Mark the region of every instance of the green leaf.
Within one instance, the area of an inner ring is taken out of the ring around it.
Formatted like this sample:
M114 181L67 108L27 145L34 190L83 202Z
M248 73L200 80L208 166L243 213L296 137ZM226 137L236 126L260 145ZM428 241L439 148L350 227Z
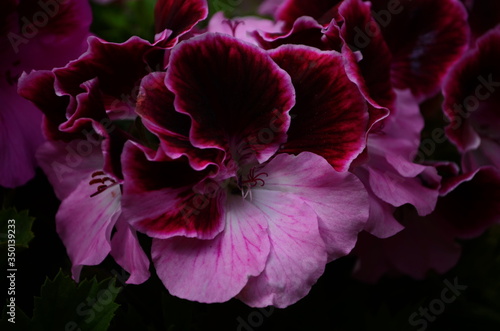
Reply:
M21 247L28 248L28 244L34 237L31 229L34 218L29 216L28 211L23 211L19 212L14 208L8 208L0 211L0 245L8 245L8 240L14 237L9 238L9 234L15 234L15 246ZM16 222L12 222L13 219ZM15 232L11 231L15 229Z
M107 330L119 305L115 301L117 294L120 292L121 288L115 286L115 279L111 277L98 283L95 278L91 280L83 280L78 285L69 277L60 271L54 280L47 279L41 289L41 296L35 298L32 323L35 330L85 330L102 331Z

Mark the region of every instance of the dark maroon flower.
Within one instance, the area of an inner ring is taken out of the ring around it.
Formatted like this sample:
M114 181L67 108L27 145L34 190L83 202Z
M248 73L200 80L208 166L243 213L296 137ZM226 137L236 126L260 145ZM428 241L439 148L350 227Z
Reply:
M468 171L472 171L483 165L493 165L500 168L500 133L499 129L500 123L500 65L498 61L500 54L500 27L487 33L477 41L477 46L466 54L452 70L446 81L443 93L445 97L443 107L446 115L450 122L446 130L447 135L463 154L463 167Z

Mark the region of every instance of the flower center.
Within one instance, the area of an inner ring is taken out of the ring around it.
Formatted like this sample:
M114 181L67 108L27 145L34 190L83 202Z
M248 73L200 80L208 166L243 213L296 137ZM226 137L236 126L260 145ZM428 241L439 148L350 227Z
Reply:
M241 174L238 178L234 177L230 178L227 184L228 189L231 194L241 194L244 200L248 195L252 199L251 189L257 186L264 186L266 181L262 178L263 176L268 177L268 173L264 172L258 172L257 174L255 168L251 168L248 173L245 180Z

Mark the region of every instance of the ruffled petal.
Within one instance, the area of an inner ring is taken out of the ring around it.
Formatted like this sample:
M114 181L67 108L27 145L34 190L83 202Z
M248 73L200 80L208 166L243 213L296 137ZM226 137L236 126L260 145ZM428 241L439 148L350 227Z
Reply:
M129 142L125 146L122 158L124 177L124 185L122 202L124 216L134 228L152 237L164 239L176 236L196 237L202 239L212 239L224 229L223 210L224 193L216 183L210 186L211 190L206 192L198 192L194 186L207 177L210 169L203 171L196 171L192 169L184 158L176 160L150 160L144 153L142 149Z
M236 195L229 195L225 207L225 230L212 240L202 240L179 237L163 240L153 239L152 256L158 276L171 294L186 299L209 303L226 301L236 296L248 282L249 277L259 275L264 269L270 250L270 242L267 230L267 216L251 203Z
M400 5L388 8L386 0L372 0L372 6L375 19L381 27L386 42L392 54L392 78L394 87L400 89L409 88L419 100L432 96L439 91L443 79L449 68L462 54L467 48L469 35L467 21L467 14L462 4L456 0L433 1L429 0L401 0Z
M343 67L344 59L338 52L323 52L303 46L283 46L269 53L272 57L292 78L292 82L296 91L296 104L289 113L293 119L291 126L288 132L288 139L280 153L298 153L307 151L323 156L337 171L344 171L348 169L352 161L361 153L365 146L368 117L367 104L356 86L348 78Z
M281 32L282 25L271 20L248 16L246 17L235 17L231 19L227 19L222 12L217 12L211 17L208 27L208 32L214 32L227 34L249 43L257 45L259 44L253 36L255 32L268 33L276 33Z
M184 155L188 157L191 166L196 170L201 170L206 168L210 164L219 164L224 156L222 151L215 149L199 149L194 147L189 140L189 132L191 124L190 118L188 115L177 112L174 107L174 94L168 90L164 83L165 76L165 72L156 72L150 74L143 79L141 83L141 89L138 98L136 111L142 119L145 126L160 139L160 144L165 154L171 158L176 159Z
M208 3L204 0L160 0L156 2L155 9L155 29L157 34L166 29L172 31L171 35L168 37L169 45L175 44L178 37L189 31L200 21L205 19L208 14Z
M294 91L289 76L275 64L265 52L258 48L226 35L216 34L206 34L184 42L172 51L165 84L175 95L174 108L179 112L187 114L191 117L190 141L197 148L217 148L230 153L233 159L238 160L242 146L255 154L258 161L263 162L275 153L281 144L285 142L289 121L288 111L294 104Z

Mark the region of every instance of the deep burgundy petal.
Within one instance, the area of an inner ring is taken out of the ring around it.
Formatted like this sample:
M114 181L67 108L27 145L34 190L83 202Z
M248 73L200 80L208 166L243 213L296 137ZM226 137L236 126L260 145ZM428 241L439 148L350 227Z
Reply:
M335 50L340 51L342 42L337 30L325 28L314 19L306 16L298 18L288 32L284 33L268 33L257 31L252 33L253 37L259 42L259 45L265 49L272 49L287 44L293 44L311 46L323 50Z
M165 84L175 95L175 109L179 112L187 114L191 117L190 141L197 148L217 148L230 153L233 159L239 160L242 146L253 152L259 161L263 162L276 152L280 144L286 140L286 132L289 126L289 110L294 104L294 91L289 76L274 63L267 53L254 46L240 42L235 38L219 34L206 34L184 42L172 51Z
M439 89L443 78L449 68L461 55L466 48L468 43L467 13L461 3L456 0L435 1L431 0L401 0L399 6L389 6L386 0L372 0L374 17L381 27L385 39L393 56L392 65L392 75L394 87L400 89L410 88L417 98L421 99L434 95Z
M171 158L176 159L183 155L187 156L192 167L196 170L201 170L205 168L210 164L217 164L221 162L223 157L223 152L217 149L200 149L193 147L189 140L189 133L191 121L188 115L177 112L174 107L174 94L168 90L164 83L165 77L165 72L156 72L149 75L144 78L141 83L141 89L138 98L136 111L142 119L144 124L148 129L159 137L161 146L166 154Z
M341 36L353 51L359 51L363 58L355 63L359 68L359 72L367 89L368 94L378 105L392 110L395 98L391 82L391 55L382 35L381 31L374 18L372 17L370 4L359 0L346 0L339 6L339 14L344 18L344 23L341 28Z
M467 9L469 15L468 19L470 27L474 37L478 38L489 30L493 28L500 23L500 2L495 0L462 0Z
M447 194L440 199L437 209L438 214L449 223L457 237L464 238L470 238L478 236L493 224L500 223L500 174L497 168L485 167L474 172L461 175L447 181L443 185L447 190L441 194Z
M445 130L451 141L455 143L461 152L476 149L481 143L481 139L488 138L499 144L500 135L498 129L500 125L500 64L498 60L500 53L500 27L489 32L477 41L477 47L466 54L453 68L446 80L443 93L445 97L443 107L445 113L451 122Z
M161 33L165 28L173 32L168 38L169 42L174 39L191 30L195 24L207 17L208 13L208 6L206 0L158 0L155 7L155 27L156 33Z
M284 21L288 26L292 26L296 19L303 16L309 16L314 18L319 21L320 24L328 24L331 20L337 16L338 5L341 3L341 0L313 0L309 1L293 0L286 0L278 9L275 16L277 20Z
M137 37L133 37L121 44L106 42L94 37L89 39L89 47L86 53L82 55L79 59L68 64L66 67L54 70L56 78L56 89L62 94L76 95L82 92L81 84L87 81L97 77L100 85L100 89L105 96L109 96L118 101L136 100L138 88L141 79L151 71L163 69L161 67L151 68L148 62L148 57L153 55L157 48L148 42ZM107 110L114 105L107 105Z
M286 71L290 74L295 88L297 101L290 113L293 119L288 134L288 140L280 152L297 154L303 151L308 151L322 156L339 171L345 171L349 166L352 160L358 156L365 147L366 133L368 121L367 103L356 86L348 78L343 67L344 59L338 52L323 52L302 46L290 46L281 46L270 53L274 60Z
M224 194L217 185L213 185L210 192L200 192L195 189L195 185L207 177L209 169L202 171L194 171L185 159L169 160L165 157L163 161L150 160L139 147L129 142L125 146L122 158L124 178L125 176L122 202L124 216L131 225L139 231L143 232L152 237L163 239L175 236L195 237L202 239L213 239L224 228L222 204L225 198Z

